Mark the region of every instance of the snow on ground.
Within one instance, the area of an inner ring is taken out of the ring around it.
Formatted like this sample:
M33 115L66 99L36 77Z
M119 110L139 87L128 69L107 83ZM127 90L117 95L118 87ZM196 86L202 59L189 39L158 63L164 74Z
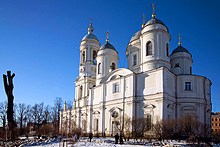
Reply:
M46 141L38 142L34 142L23 145L22 147L64 147L62 146L67 147L131 147L135 145L132 142L124 142L126 143L122 145L120 144L115 144L114 138L93 138L91 143L88 138L81 138L75 143L71 143L70 139L59 141L53 140L55 141L50 141L44 142ZM136 147L140 147L149 146L146 144L144 145L136 145L134 146ZM152 144L149 145L152 146Z
M121 145L122 144L115 144L114 138L96 138L92 139L92 142L88 142L90 141L86 138L81 138L78 142L74 144L74 147L130 147L134 146L134 145L135 144L131 144L128 142L129 143L125 142L125 143ZM142 147L145 145L135 145L135 146L136 147Z
M137 143L132 140L128 142L125 142L123 145L119 144L115 144L114 139L115 138L93 138L91 143L90 141L89 143L89 139L85 137L84 138L82 137L75 143L72 142L71 139L65 139L60 141L56 140L47 140L39 142L31 142L22 146L23 147L135 147L147 147L145 146L152 147L158 147L163 146L170 147L168 146L183 147L187 147L191 146L189 144L187 145L185 141L182 141L180 142L172 140L164 141L163 141L160 146L159 142L155 141L152 143L145 143L142 145L137 145ZM218 145L214 145L214 147L220 147L219 143Z

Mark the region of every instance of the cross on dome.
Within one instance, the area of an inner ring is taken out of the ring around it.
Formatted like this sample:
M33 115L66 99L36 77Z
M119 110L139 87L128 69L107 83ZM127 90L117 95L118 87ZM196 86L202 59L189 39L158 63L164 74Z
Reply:
M107 30L106 35L106 43L109 42L109 34L110 34Z
M142 29L144 27L146 19L145 16L144 12L142 15Z
M155 10L155 6L153 2L152 5L152 18L155 18L156 17Z
M178 36L179 42L178 40L178 45L181 46L182 45L180 33Z
M88 29L88 34L93 33L94 27L93 29L92 23L92 19L90 17L90 23Z
M92 21L93 21L91 17L90 19L90 25L92 25Z

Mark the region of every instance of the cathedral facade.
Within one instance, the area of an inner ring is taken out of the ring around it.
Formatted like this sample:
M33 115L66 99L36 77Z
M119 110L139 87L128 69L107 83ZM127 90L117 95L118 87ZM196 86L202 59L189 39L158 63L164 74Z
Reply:
M80 44L80 56L79 75L75 81L75 91L74 108L68 111L64 105L64 110L60 112L60 131L71 132L72 128L77 126L85 133L100 133L106 135L113 135L122 131L124 132L125 120L139 118L147 118L150 123L154 124L159 121L167 119L172 119L176 120L186 115L190 115L198 119L198 121L210 128L211 106L211 82L207 77L192 74L192 67L193 61L191 53L183 47L180 39L177 48L170 53L170 35L167 26L153 14L152 17L147 23L142 24L142 29L135 33L131 38L126 49L126 55L128 63L128 68L119 68L118 63L119 57L116 49L107 38L105 44L101 46L99 41L94 33L94 29L91 22L88 28L88 34L84 36ZM131 130L133 129L131 125Z

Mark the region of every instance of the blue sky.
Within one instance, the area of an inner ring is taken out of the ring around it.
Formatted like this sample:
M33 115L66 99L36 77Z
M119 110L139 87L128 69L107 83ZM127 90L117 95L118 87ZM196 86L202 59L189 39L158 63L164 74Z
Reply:
M181 33L183 46L189 50L193 56L193 73L208 77L212 82L212 95L213 111L220 111L220 103L219 99L220 95L220 80L219 76L220 72L220 35L220 31L219 27L220 21L220 0L153 0L62 0L0 0L0 75L4 74L8 70L15 72L14 85L14 94L16 103L22 103L31 104L43 102L52 106L56 97L62 97L63 100L73 100L74 96L74 82L78 74L79 60L79 45L81 40L87 33L90 17L93 20L94 34L98 37L101 44L105 44L105 32L110 31L110 41L118 51L120 60L119 67L126 67L127 65L125 54L126 47L132 35L141 28L142 21L141 17L144 12L147 21L151 18L152 10L151 5L154 1L156 9L156 17L163 21L169 29L171 36L171 51L177 47L178 39L178 33ZM3 84L0 84L0 102L6 100Z

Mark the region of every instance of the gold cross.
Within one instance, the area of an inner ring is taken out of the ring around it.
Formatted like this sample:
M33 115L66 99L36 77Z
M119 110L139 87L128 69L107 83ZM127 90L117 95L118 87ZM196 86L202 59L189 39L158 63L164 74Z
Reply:
M109 40L109 34L110 34L107 30L106 35L106 42L110 41Z
M181 35L179 33L178 38L179 40L178 45L181 46L182 44L181 39Z

